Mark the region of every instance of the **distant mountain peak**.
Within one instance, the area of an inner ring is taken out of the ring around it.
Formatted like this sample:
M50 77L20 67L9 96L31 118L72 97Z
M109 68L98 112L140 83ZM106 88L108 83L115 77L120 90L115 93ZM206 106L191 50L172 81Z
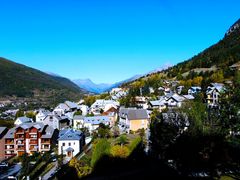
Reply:
M141 77L143 75L136 75L128 79L112 84L102 83L98 84L94 83L91 79L81 79L73 80L73 82L81 88L93 93L100 94L104 92L110 91L113 88L118 87L127 82L130 82L135 80Z
M228 36L234 32L237 32L235 31L240 30L240 19L238 19L228 30L226 33L226 36Z

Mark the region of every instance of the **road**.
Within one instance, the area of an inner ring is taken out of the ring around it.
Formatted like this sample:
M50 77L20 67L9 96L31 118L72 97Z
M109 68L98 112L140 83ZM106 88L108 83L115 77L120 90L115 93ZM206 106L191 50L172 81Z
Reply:
M55 164L53 168L49 170L49 172L45 174L42 178L44 180L48 180L50 178L51 174L52 174L56 171L58 167L57 162L55 162ZM92 139L93 138L89 137L85 139L86 143L86 144L88 147L86 150L87 153L92 147L92 144L90 144ZM79 161L85 154L84 152L80 154L77 158ZM68 163L70 159L65 159L64 164Z
M12 166L11 166L4 170L1 170L0 173L0 180L5 179L7 179L9 175L10 176L14 176L21 170L21 166L20 164L16 164Z
M51 174L52 174L56 171L58 166L57 167L57 162L54 162L54 166L51 170L50 168L50 171L45 174L42 178L42 180L48 180L50 178Z

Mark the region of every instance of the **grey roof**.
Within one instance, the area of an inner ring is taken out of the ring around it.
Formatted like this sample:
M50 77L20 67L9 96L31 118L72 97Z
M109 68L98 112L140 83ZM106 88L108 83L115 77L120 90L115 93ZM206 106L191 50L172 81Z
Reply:
M73 109L77 108L78 105L76 103L69 101L65 101L65 103L69 108Z
M9 131L7 133L4 137L4 138L9 139L13 139L14 138L14 134L16 127L9 129Z
M22 127L21 128L25 129L25 130L30 128L33 127L37 128L39 132L42 132L44 128L45 125L43 123L37 122L35 123L24 123L20 125L19 124L16 128Z
M194 96L190 95L184 95L182 96L189 100L191 100L195 99Z
M49 139L52 138L52 137L54 133L55 129L54 130L51 126L47 126L46 131L45 129L45 134L41 136L41 138L45 138Z
M23 117L19 117L15 120L19 120L23 123L30 122L32 122L32 119L24 116Z
M44 109L39 109L39 112L37 113L41 113L45 115L46 117L49 113L50 114L52 113L48 110Z
M64 129L66 130L61 130L59 134L59 138L58 140L80 140L82 138L83 134L81 131L77 130L69 129Z
M94 116L92 117L84 117L84 123L90 123L96 125L100 124L101 123L109 123L110 121L109 117L107 116Z
M0 135L8 128L6 127L0 127Z
M58 106L54 109L59 109L68 110L69 108L65 103L62 103L58 104Z
M165 100L158 100L154 101L150 101L150 104L153 106L161 106L165 104L166 103Z
M144 119L148 119L148 117L147 110L143 109L138 109L134 110L129 110L127 115L129 120L135 120Z
M175 99L176 101L181 102L185 100L185 98L184 97L177 94L173 94L173 96L171 98Z
M217 90L219 92L225 91L224 84L220 83L211 83L211 86L208 86L207 91L207 92L205 93L210 94L215 90Z
M75 115L73 118L73 120L80 120L84 119L84 116L79 115Z

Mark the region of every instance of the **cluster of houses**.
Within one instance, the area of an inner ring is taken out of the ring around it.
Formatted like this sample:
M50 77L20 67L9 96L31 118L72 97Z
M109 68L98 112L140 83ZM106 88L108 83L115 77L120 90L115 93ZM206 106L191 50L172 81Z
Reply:
M16 126L8 130L6 127L0 127L0 160L14 156L20 156L26 153L31 155L37 152L43 153L50 150L53 146L58 145L58 153L63 154L69 157L72 157L81 152L85 143L85 135L93 135L93 132L97 131L100 124L104 124L110 127L110 128L116 125L119 127L120 132L129 133L132 131L137 131L140 129L148 129L150 121L150 115L153 109L156 109L161 112L165 109L177 108L182 106L186 102L194 99L194 95L202 91L201 87L191 87L186 95L182 95L183 86L178 86L175 84L166 83L166 87L160 87L159 90L164 92L162 96L159 96L157 100L151 101L148 97L140 96L135 97L135 101L138 107L130 108L121 107L118 101L113 99L119 99L126 96L127 91L120 88L116 88L111 91L111 100L97 99L89 108L82 100L77 103L68 101L59 104L51 111L44 109L40 109L36 111L36 120L26 117L21 117L17 118L14 124ZM218 105L220 97L225 90L224 85L219 83L213 83L207 88L206 95L206 101L209 107L214 107ZM88 130L88 134L83 133L82 129ZM172 119L168 117L167 119Z
M124 114L119 112L123 112L123 108L120 108L119 102L112 100L105 100L101 99L95 101L90 107L86 106L83 101L76 103L68 101L59 104L51 111L44 109L40 109L36 111L36 120L26 117L19 117L15 120L14 127L10 129L3 127L0 128L0 160L15 156L21 156L25 153L31 155L36 152L43 153L50 150L53 146L58 145L58 153L63 154L69 157L72 157L81 152L85 143L85 134L81 131L83 128L87 129L90 135L97 130L100 124L104 124L112 128L120 118L120 126L125 132L129 132L130 130L135 131L141 128L147 128L149 120L147 110L131 109L124 109Z
M198 86L194 86L189 88L186 95L183 95L182 93L184 86L177 86L174 91L173 89L168 86L164 86L166 87L160 87L159 90L164 92L164 95L158 97L158 100L150 101L142 101L142 104L138 104L141 105L144 109L144 107L150 109L148 110L158 109L161 113L164 109L168 108L181 107L186 102L190 100L194 100L195 99L195 95L201 92L202 92L202 88ZM224 84L220 83L211 83L207 88L205 94L206 98L206 102L209 108L210 107L216 107L219 105L219 101L221 97L226 91Z

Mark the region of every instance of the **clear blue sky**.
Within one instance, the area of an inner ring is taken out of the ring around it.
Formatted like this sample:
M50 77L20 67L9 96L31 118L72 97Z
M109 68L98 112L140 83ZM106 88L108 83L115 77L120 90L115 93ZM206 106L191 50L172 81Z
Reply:
M240 0L234 0L119 0L10 0L2 0L0 3L0 56L4 57L23 64L45 71L53 72L72 79L85 78L89 78L98 83L101 82L110 83L128 78L136 74L142 74L168 64L175 64L189 58L215 43L223 37L226 31L240 16Z

